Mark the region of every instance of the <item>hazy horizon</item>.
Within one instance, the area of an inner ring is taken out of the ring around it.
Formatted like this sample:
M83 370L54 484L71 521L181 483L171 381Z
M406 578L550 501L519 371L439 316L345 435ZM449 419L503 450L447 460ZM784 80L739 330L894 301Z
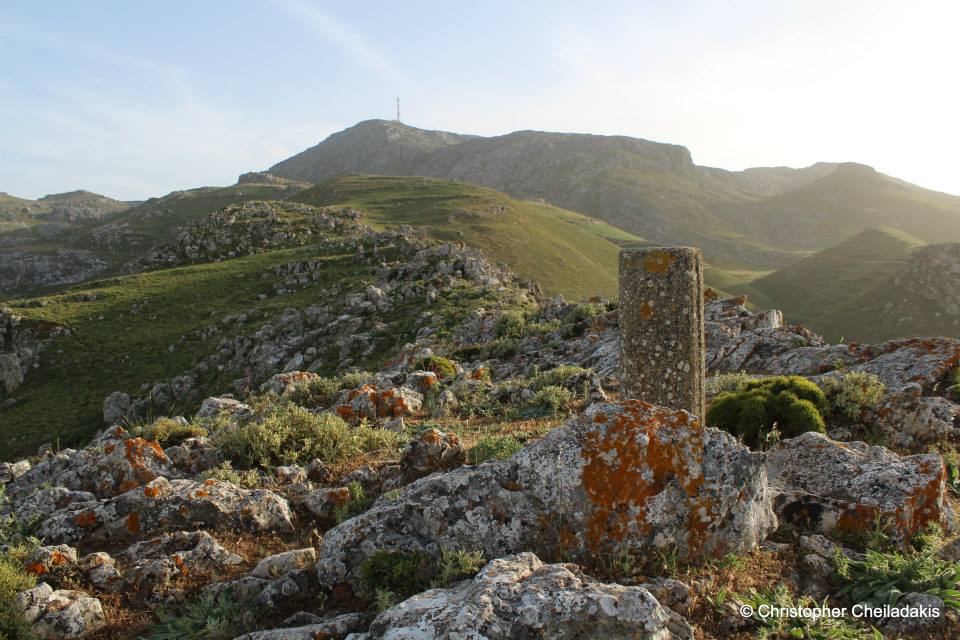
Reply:
M859 162L926 188L960 195L960 181L951 159L960 139L954 112L960 90L950 80L960 47L951 31L960 18L960 5L948 2L782 2L606 3L601 10L583 10L574 3L487 3L469 8L424 1L407 6L302 0L147 4L117 2L44 4L13 0L0 9L0 115L7 126L0 143L0 190L24 198L84 188L120 199L138 200L196 186L231 184L243 171L262 170L361 120L393 117L395 96L401 96L402 122L416 127L490 136L524 129L629 136L688 147L696 164L732 170L761 166L805 167L816 162Z

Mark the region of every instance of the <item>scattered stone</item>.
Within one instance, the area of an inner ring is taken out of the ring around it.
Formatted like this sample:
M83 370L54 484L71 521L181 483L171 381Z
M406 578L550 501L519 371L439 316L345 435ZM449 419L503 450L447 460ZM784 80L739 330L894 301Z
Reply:
M458 436L430 428L421 432L407 444L401 455L400 466L403 476L403 482L408 483L435 472L452 470L463 465L466 460L466 454Z
M105 625L105 617L100 601L80 591L66 590L54 590L46 583L42 583L36 587L16 595L16 602L22 609L28 622L32 623L31 631L42 640L62 640L82 638Z
M243 558L226 550L206 531L182 531L159 536L133 545L122 554L130 565L124 573L125 582L129 586L148 591L167 583L172 579L179 576L186 577L198 573L223 571L244 562Z
M287 551L267 557L261 560L251 572L254 577L272 579L280 577L297 570L306 569L316 564L316 550L311 547Z
M241 419L250 413L251 409L248 405L232 398L226 397L211 397L204 400L194 417L202 419L205 418L214 419L222 416L226 416L231 419Z
M349 634L366 630L368 620L365 615L358 613L349 613L301 626L254 632L243 635L234 640L316 640L320 639L343 640Z
M25 571L39 577L56 570L76 564L78 560L77 550L69 545L62 545L41 546L31 553L24 564Z
M39 527L38 534L48 540L68 543L83 540L134 540L145 534L154 535L168 531L202 528L253 532L274 531L292 531L293 525L287 500L267 490L247 490L226 482L207 480L203 482L158 478L144 486L108 500L75 504L51 514Z
M117 568L115 560L108 554L104 552L96 552L87 555L80 559L80 567L89 583L97 589L108 592L117 591L123 587L123 576Z
M693 630L683 618L658 602L646 589L597 582L585 576L574 564L543 564L534 554L524 553L492 561L472 580L465 581L449 589L433 589L414 596L379 615L373 622L366 637L370 640L393 640L477 638L508 640L519 638L603 638L613 640L643 639L652 640L693 640Z
M871 446L861 442L841 443L813 431L776 444L767 454L767 471L772 491L776 494L775 508L781 520L801 530L817 532L867 533L878 519L888 525L896 538L905 542L932 523L946 527L953 523L953 513L947 501L946 472L942 459L937 453L900 457L883 447Z

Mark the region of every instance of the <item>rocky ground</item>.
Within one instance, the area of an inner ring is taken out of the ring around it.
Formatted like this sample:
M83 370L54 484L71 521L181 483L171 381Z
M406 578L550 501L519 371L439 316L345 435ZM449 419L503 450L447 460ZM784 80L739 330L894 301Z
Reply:
M882 390L868 402L832 395L826 432L770 441L755 450L696 416L618 397L619 333L616 304L599 300L576 304L541 298L464 246L421 243L402 233L371 234L363 251L376 253L378 246L409 244L402 261L382 267L378 280L339 310L298 311L289 331L276 327L228 342L206 368L240 359L255 371L219 396L207 398L194 415L158 417L156 396L180 394L173 380L141 398L115 393L105 400L105 427L84 449L44 450L29 459L0 464L3 551L0 566L0 633L12 638L241 638L245 640L337 638L878 638L938 638L960 636L960 543L955 541L956 428L960 422L954 375L960 365L960 341L943 338L897 340L878 345L830 345L806 329L785 324L779 311L750 312L742 299L707 300L706 319L711 394L729 390L751 377L779 374L803 376L827 389L830 380L870 374ZM156 255L157 264L177 264L250 250L229 233L232 224L249 224L278 241L276 212L246 210L214 234L196 228ZM738 611L745 605L815 606L826 598L837 607L866 602L939 609L936 617L804 620L744 618ZM412 298L425 302L414 335L379 371L365 373L354 366L382 310ZM451 328L428 310L442 288L461 282L509 290L518 304L477 310ZM316 344L334 345L344 364L336 375L321 377L311 363L327 356ZM309 263L287 273L292 288L310 283ZM0 337L24 334L8 318ZM331 225L357 224L343 215L328 217Z

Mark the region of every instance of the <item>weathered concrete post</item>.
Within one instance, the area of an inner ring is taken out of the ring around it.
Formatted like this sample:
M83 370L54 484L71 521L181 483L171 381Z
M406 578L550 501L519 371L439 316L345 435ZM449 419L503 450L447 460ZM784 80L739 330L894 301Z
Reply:
M670 408L686 410L702 419L705 411L705 351L702 254L699 249L687 247L645 247L622 249L619 254L621 393L624 398L638 399Z

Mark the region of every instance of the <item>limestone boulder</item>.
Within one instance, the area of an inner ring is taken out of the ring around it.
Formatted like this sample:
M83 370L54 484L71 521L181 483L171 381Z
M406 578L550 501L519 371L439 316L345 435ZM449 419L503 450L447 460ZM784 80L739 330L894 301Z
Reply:
M135 540L165 532L197 529L245 531L255 533L270 531L289 531L293 529L289 505L285 499L268 490L247 490L230 483L211 480L200 482L182 479L170 481L163 477L111 499L75 504L51 514L38 528L38 534L48 541L68 543L79 541Z
M815 432L780 442L767 453L767 471L777 513L781 520L802 530L818 532L858 533L868 531L878 519L890 527L893 535L905 541L931 524L949 526L955 518L947 500L946 470L939 454L926 454L901 457L885 448L860 442L842 443Z
M638 401L598 404L508 460L491 462L425 477L401 489L398 495L382 496L370 510L326 532L316 569L321 583L361 588L361 566L376 550L418 550L438 557L441 549L482 550L486 557L495 558L530 550L564 557L589 566L614 556L645 555L657 549L675 548L682 559L694 560L704 554L749 551L777 526L769 496L763 454L751 452L727 433L703 427L699 420L683 411L670 410Z
M46 583L42 583L36 587L15 596L15 602L24 612L25 619L32 624L31 631L42 640L79 639L91 634L105 625L105 615L100 601L81 591L67 590L54 590Z
M465 450L456 434L447 433L431 428L421 432L408 443L402 452L400 464L404 482L408 483L435 472L452 470L463 465L466 460Z
M532 553L523 553L492 561L474 578L447 589L434 589L414 596L379 615L373 622L365 638L369 640L451 640L459 638L485 638L492 640L603 638L611 640L693 640L693 632L688 623L676 613L660 604L647 589L596 582L587 577L573 564L544 564Z
M201 573L222 572L245 561L242 557L229 551L223 547L206 531L180 531L159 536L134 544L124 551L123 556L129 566L124 572L125 583L130 587L148 591L162 585L179 576L185 577Z
M370 384L365 384L358 388L342 392L336 404L332 409L336 414L349 422L356 422L363 418L372 420L396 418L415 415L420 412L423 401L423 395L414 390L407 387L393 387L382 389Z

